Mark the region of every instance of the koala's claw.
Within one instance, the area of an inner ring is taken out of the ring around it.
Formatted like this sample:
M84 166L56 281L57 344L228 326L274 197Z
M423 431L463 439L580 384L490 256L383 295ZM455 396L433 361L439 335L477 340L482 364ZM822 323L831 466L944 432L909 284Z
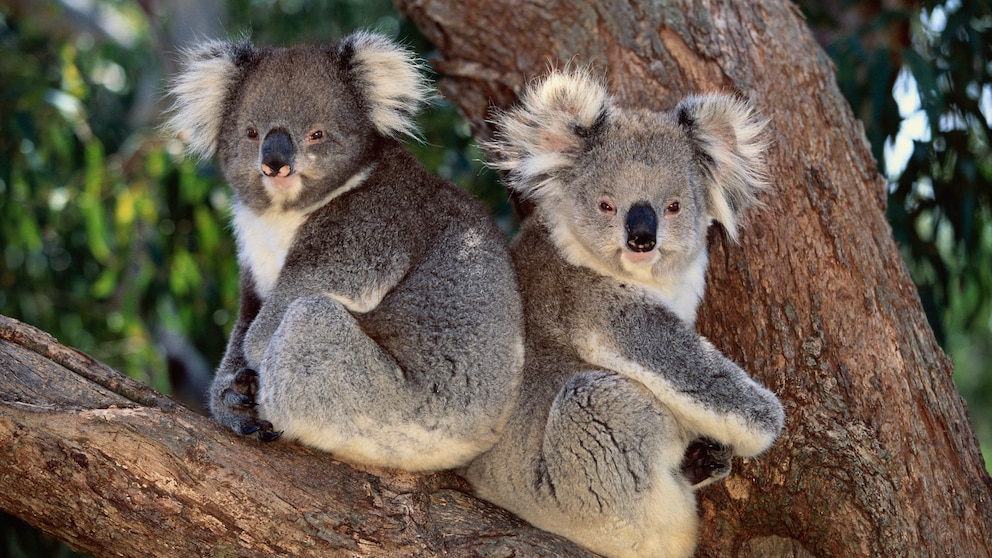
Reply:
M241 432L244 435L255 435L261 442L270 442L276 440L282 435L282 431L274 431L273 426L269 421L261 420L252 418L242 427Z
M733 451L731 447L720 444L708 438L698 438L691 443L686 450L681 466L682 472L693 488L701 487L726 477L731 472Z
M282 431L275 431L273 426L269 421L258 419L256 407L256 396L258 392L258 372L248 368L242 368L236 372L229 387L221 391L221 398L229 410L234 416L228 424L232 426L234 431L246 436L253 436L263 442L269 442L277 439L282 435Z
M276 431L265 431L259 434L259 439L263 442L269 442L273 441L277 439L282 436L282 431L274 432Z

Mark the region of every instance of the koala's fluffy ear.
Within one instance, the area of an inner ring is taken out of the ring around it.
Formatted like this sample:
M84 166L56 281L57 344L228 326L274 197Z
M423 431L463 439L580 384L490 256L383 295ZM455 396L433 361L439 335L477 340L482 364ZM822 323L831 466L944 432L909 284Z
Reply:
M540 199L554 186L556 173L572 165L585 150L588 142L602 130L609 119L612 102L604 85L585 72L555 70L527 90L517 107L494 115L493 122L497 129L496 138L484 146L490 154L491 167L508 172L506 179L509 186L526 198Z
M343 39L339 46L340 55L350 63L350 68L369 109L369 116L373 124L381 134L394 138L403 135L419 140L419 130L414 119L423 105L432 100L434 91L424 76L422 65L410 51L381 35L365 32L356 32Z
M247 39L235 42L209 41L185 51L180 71L171 84L170 93L173 99L169 117L164 126L167 132L174 135L182 133L187 134L188 149L190 153L205 159L210 157L216 152L226 101L241 76L243 65L257 52Z
M767 186L765 179L764 151L767 145L761 134L767 123L755 113L747 102L725 95L713 95L687 97L676 108L675 113L679 124L686 132L695 149L700 163L711 178L707 194L710 216L723 225L732 239L737 240L738 225L744 211L747 207L757 204L757 194Z

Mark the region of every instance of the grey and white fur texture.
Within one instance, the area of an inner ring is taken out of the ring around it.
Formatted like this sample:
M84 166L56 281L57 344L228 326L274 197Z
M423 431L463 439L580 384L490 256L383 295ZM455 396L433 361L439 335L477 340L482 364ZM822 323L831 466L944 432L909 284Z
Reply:
M359 31L330 46L259 49L246 40L209 42L189 50L171 91L174 101L167 128L186 135L190 151L206 159L216 154L233 194L233 218L241 275L240 313L208 396L214 418L239 433L270 441L280 434L356 463L416 471L444 469L463 465L497 441L518 391L523 357L523 326L519 293L504 237L487 213L465 192L427 172L400 143L402 136L418 136L414 116L432 93L411 53L382 36Z
M542 529L555 532L606 556L688 557L694 552L699 527L694 490L729 474L732 456L755 456L771 446L783 427L783 409L778 399L694 331L695 314L704 290L707 227L716 219L735 240L743 213L762 188L762 121L739 99L717 95L688 97L671 114L618 108L602 84L581 71L556 71L526 91L519 106L496 116L497 138L488 146L492 166L507 172L508 185L537 206L511 247L524 299L526 330L525 370L521 398L500 441L464 471L476 494L509 510Z

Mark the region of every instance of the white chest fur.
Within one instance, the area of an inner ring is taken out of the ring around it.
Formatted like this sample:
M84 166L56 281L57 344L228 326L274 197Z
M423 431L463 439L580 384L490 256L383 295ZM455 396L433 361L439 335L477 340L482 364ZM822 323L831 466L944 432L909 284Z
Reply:
M234 210L234 222L239 252L239 261L242 267L250 270L259 295L263 300L274 286L284 264L286 256L300 226L309 214L301 211L281 211L274 208L259 215L243 207L236 206Z
M264 300L274 287L283 267L287 255L297 235L298 230L312 212L325 205L335 198L359 186L368 176L371 171L370 167L357 173L318 202L301 210L290 210L280 209L277 203L261 214L256 213L236 202L233 208L233 219L238 246L240 266L250 269L259 297Z
M680 318L691 326L695 323L697 310L705 291L705 275L708 264L708 254L703 250L691 264L684 269L666 276L661 276L656 272L652 280L644 281L645 291L649 293L654 292L659 299Z

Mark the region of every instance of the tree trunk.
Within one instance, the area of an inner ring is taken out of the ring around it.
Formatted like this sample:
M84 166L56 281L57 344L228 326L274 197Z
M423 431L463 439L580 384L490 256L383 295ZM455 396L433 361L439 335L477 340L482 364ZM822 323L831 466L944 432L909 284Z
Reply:
M53 338L28 325L0 315L0 495L0 508L81 550L97 556L153 557L230 556L496 556L583 555L574 545L529 526L505 512L465 494L465 482L452 473L417 475L381 470L359 470L297 444L278 442L264 444L231 434L212 421L79 352L59 345Z
M952 365L937 345L885 219L886 188L857 121L835 85L831 63L816 43L795 6L785 0L630 1L397 0L397 5L437 47L441 90L471 121L479 138L489 135L485 122L489 105L508 106L526 82L552 65L587 65L604 73L621 104L665 110L693 92L742 92L771 121L768 159L773 185L764 209L751 213L739 247L714 230L710 234L711 267L698 330L782 397L787 411L787 431L768 454L739 463L733 476L704 490L699 498L704 524L699 556L989 556L992 551L992 489L964 403L952 383Z

